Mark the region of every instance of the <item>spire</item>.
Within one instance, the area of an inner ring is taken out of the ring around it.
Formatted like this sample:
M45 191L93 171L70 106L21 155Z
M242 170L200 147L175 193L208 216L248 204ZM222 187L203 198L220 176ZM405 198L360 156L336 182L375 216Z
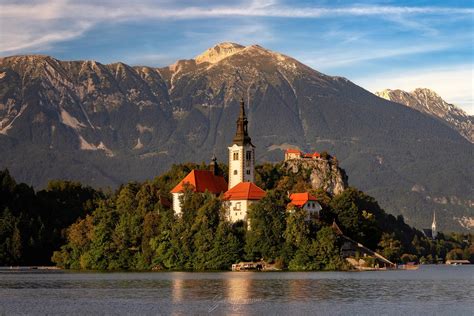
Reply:
M236 132L236 134L233 140L233 143L241 146L245 145L250 144L253 146L251 142L251 139L248 134L248 121L245 112L245 106L243 98L241 98L240 103L240 113L238 118L236 122L237 127Z
M435 239L437 235L436 215L435 210L433 214L432 231L432 238Z
M245 107L244 100L242 97L240 100L240 113L239 118L245 118L246 120Z

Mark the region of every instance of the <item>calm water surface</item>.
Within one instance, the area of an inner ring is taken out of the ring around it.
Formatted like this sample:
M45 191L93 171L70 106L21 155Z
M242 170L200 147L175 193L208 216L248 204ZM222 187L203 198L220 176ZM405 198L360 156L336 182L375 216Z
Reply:
M355 314L376 315L474 315L474 266L422 266L419 270L411 271L360 272L256 273L247 272L197 273L176 272L138 273L78 273L63 271L18 271L0 270L0 315L21 314L78 314L127 314L142 315L173 314L294 315L302 314L331 315L351 315Z

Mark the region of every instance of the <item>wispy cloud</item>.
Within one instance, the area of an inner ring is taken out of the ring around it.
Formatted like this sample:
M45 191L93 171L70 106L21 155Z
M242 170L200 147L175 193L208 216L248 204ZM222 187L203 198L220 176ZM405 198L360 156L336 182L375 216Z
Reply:
M460 106L469 114L474 115L474 93L473 88L474 68L474 64L462 64L449 67L444 67L425 69L421 69L402 71L394 71L356 78L351 78L354 82L372 92L380 91L386 89L401 89L407 91L411 91L417 88L429 88L435 91L444 99L448 102Z
M233 5L182 6L171 1L114 2L100 2L86 1L76 2L64 0L52 0L27 4L12 3L8 4L0 4L0 39L1 43L0 52L2 54L26 50L34 50L58 42L71 39L80 36L100 23L118 23L131 20L141 21L145 19L199 19L233 17L309 18L313 19L325 17L352 16L373 16L389 18L429 14L434 15L464 15L468 16L474 14L473 8L442 7L377 6L372 5L337 7L292 7L273 1L247 1L239 2ZM406 20L398 18L405 24Z
M341 48L337 51L331 52L327 51L321 52L307 52L303 55L298 58L310 66L318 69L329 70L336 67L368 61L391 58L408 55L419 54L444 50L450 47L450 45L446 43L433 43L418 45L407 43L403 46L395 46L382 48L372 47L365 47L353 48L350 50Z

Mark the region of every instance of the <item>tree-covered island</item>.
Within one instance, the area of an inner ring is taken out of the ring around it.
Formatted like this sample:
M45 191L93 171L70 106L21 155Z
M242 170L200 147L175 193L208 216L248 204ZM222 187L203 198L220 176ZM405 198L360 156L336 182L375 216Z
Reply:
M341 247L344 240L331 228L334 220L345 234L368 247L378 251L391 261L398 263L413 261L423 263L435 263L450 259L474 259L473 235L455 233L447 234L439 233L435 240L428 238L420 231L406 225L401 216L395 217L384 212L373 198L354 188L348 188L338 195L332 195L322 190L312 190L308 172L303 170L295 174L287 171L282 164L264 164L256 167L256 184L267 191L267 196L251 207L248 215L253 225L250 231L243 222L230 223L225 218L219 196L186 191L183 201L183 216L177 217L168 204L170 190L191 170L209 168L204 164L198 165L189 163L173 166L170 171L148 182L124 184L114 192L105 192L70 181L52 181L46 189L36 192L26 184L17 184L6 170L0 172L0 265L48 265L52 262L61 267L72 269L117 270L228 270L235 262L263 259L284 269L295 270L334 270L350 268L342 256ZM316 196L323 207L319 217L306 221L303 212L287 212L288 192L299 191L306 189Z

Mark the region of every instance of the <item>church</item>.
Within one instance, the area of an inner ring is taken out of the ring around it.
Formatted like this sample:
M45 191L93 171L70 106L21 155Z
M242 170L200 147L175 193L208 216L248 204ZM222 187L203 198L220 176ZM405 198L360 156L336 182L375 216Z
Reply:
M254 182L255 176L255 147L252 142L248 132L248 122L245 111L245 105L243 99L240 100L240 112L236 124L236 133L231 145L228 147L229 159L229 178L228 185L224 178L218 174L218 167L216 158L214 156L210 165L210 170L193 170L170 191L173 197L173 209L176 215L180 215L183 211L180 199L186 187L188 187L195 192L203 193L207 191L216 195L222 195L223 203L227 213L227 219L232 222L242 220L246 220L249 207L252 203L257 202L265 196L265 191L257 186Z

